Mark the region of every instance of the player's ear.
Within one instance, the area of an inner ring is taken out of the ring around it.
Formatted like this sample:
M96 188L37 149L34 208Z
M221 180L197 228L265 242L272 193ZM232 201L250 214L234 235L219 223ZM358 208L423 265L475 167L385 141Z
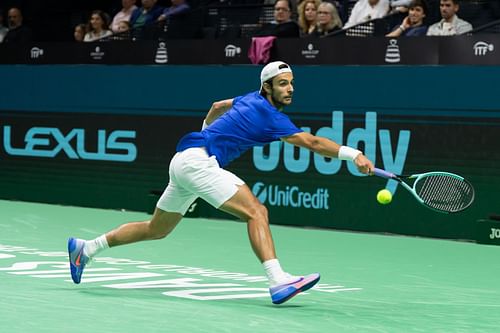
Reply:
M263 88L267 94L271 94L272 92L272 87L268 82L264 82L263 87Z

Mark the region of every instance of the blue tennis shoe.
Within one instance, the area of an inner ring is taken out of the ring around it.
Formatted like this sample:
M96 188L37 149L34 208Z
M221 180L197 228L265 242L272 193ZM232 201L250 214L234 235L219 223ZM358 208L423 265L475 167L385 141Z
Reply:
M71 276L74 283L79 284L81 280L81 276L86 265L89 262L90 258L84 254L85 240L74 238L68 238L68 250Z
M281 304L285 302L293 297L299 293L307 290L313 287L320 279L320 273L314 273L309 275L301 277L294 281L269 288L269 290L272 299L272 303L277 304Z

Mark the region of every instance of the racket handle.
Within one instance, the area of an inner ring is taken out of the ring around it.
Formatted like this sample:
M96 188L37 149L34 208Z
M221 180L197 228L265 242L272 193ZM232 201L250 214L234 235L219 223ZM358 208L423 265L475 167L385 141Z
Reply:
M390 179L394 178L395 176L393 173L386 171L382 169L376 168L375 167L373 171L376 176L377 176L385 178Z

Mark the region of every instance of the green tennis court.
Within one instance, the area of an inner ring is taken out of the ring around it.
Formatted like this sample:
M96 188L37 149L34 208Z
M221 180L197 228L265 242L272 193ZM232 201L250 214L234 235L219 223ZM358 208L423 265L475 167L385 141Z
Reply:
M66 241L69 236L92 238L124 222L148 219L148 214L8 201L0 201L0 332L7 332L321 332L498 332L500 325L500 248L463 242L272 226L279 257L285 269L297 275L319 271L323 278L317 287L280 306L271 304L261 266L251 251L244 223L227 220L185 219L168 239L109 249L87 268L81 285L74 285L70 280L66 255Z

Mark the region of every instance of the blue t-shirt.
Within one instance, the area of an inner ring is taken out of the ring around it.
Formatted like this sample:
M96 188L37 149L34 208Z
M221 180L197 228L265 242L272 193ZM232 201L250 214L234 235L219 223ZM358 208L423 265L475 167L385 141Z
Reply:
M302 131L293 124L287 115L283 114L273 106L257 91L235 98L231 109L226 112L201 132L193 132L186 135L180 139L176 150L179 152L191 147L205 147L210 156L215 155L220 166L223 167L249 149L255 146L262 146L269 143Z

